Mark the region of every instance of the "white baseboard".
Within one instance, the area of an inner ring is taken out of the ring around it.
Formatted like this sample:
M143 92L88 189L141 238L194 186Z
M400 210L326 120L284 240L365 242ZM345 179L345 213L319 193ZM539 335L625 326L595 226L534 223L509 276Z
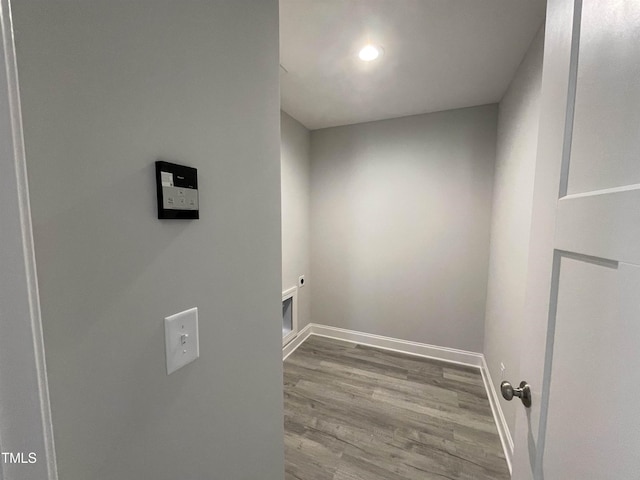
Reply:
M479 353L426 344L350 330L329 326L311 323L301 330L295 338L283 348L283 361L311 335L316 335L379 348L416 356L424 357L452 363L475 367L480 370L487 395L499 436L510 473L512 472L512 463L514 447L513 440L505 419L484 355Z
M514 443L500 404L499 397L492 379L485 359L483 354L481 373L491 408L505 456L510 473L512 473L512 465L514 449Z
M399 339L322 325L311 323L311 334L315 335L322 336L398 352L413 355L435 359L480 368L482 367L483 354L478 353L431 345Z
M302 330L298 332L294 339L292 340L283 347L283 361L297 349L311 334L311 323L310 325L305 326Z

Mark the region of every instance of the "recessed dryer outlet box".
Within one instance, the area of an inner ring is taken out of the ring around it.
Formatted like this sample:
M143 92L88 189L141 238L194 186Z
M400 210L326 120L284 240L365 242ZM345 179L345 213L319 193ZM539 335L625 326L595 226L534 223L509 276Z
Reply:
M199 357L198 320L198 311L196 307L165 318L165 331L166 365L168 375L190 363Z

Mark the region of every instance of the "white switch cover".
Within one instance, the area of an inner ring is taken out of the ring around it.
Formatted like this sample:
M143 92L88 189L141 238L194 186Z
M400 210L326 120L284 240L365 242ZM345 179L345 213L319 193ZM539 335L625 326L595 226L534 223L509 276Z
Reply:
M198 311L196 307L165 318L165 336L166 358L167 374L170 374L199 357L198 322Z

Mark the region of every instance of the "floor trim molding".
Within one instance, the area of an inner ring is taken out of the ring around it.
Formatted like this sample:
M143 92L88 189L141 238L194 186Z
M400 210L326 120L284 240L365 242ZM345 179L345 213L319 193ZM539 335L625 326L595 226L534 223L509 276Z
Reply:
M295 337L288 343L283 347L283 361L297 349L311 334L311 329L312 325L309 324L299 331Z
M513 441L502 410L498 395L495 389L484 355L479 353L426 344L323 325L310 323L301 330L296 337L283 348L283 361L297 349L309 336L314 335L331 338L397 352L479 368L481 374L498 433L510 473L512 473L512 463L514 447Z
M407 354L430 358L438 360L442 360L454 363L481 368L482 364L483 355L479 353L432 345L377 335L329 326L311 323L311 334L321 336L332 338Z
M481 372L482 376L494 419L498 432L510 473L512 474L512 465L514 449L514 445L512 437L502 410L498 394L496 390L490 374L486 360L483 354Z

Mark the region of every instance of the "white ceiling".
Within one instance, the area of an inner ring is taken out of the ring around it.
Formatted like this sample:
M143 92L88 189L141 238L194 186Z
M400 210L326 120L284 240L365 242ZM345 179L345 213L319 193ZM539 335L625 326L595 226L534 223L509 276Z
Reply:
M545 0L280 0L280 20L281 64L288 72L280 71L282 109L311 129L321 128L492 103L501 99L528 47L544 20ZM367 41L383 46L385 54L371 63L361 62L356 54Z

